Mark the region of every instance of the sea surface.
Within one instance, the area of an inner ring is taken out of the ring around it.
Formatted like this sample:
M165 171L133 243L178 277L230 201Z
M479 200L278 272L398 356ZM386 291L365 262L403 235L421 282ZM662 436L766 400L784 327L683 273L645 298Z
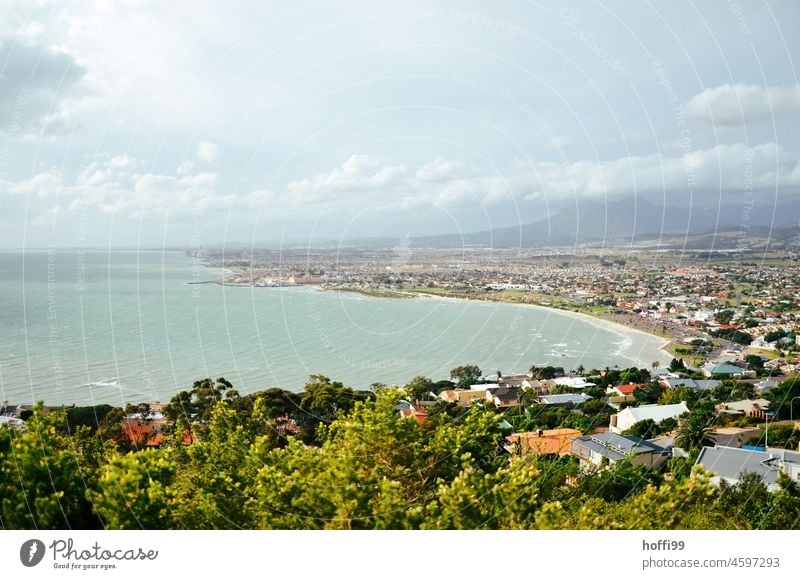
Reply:
M486 374L524 372L533 364L565 367L650 366L651 361L667 359L657 338L546 309L503 304L433 299L383 299L306 287L290 288L255 288L196 283L220 278L224 272L210 268L181 252L29 250L0 252L0 399L23 404L43 399L48 404L87 404L168 401L178 391L190 388L197 379L224 376L242 393L278 386L299 392L310 374L323 374L355 388L367 388L373 383L403 384L416 375L445 379L451 368L464 364L478 364Z

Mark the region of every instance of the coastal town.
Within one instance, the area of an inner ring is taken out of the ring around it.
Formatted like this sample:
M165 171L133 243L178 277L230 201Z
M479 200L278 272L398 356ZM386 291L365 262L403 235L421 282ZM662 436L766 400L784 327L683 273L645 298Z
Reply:
M323 376L311 376L302 393L275 389L241 394L226 380L203 379L168 402L143 402L122 407L38 407L5 403L0 411L1 424L22 433L32 414L66 412L67 420L87 427L129 454L174 445L191 446L202 442L216 405L228 406L248 419L265 399L275 406L264 423L277 448L296 438L312 445L324 443L320 428L342 418L358 401L369 403L393 391L395 419L410 419L423 426L434 416L457 416L478 408L496 418L495 452L509 460L561 460L566 466L560 484L570 487L614 469L634 467L676 480L697 472L710 473L712 484L735 485L755 473L770 493L779 490L781 473L794 483L800 481L800 287L800 265L786 259L765 265L738 260L664 260L653 264L652 256L600 257L589 255L485 255L476 250L457 256L439 250L405 255L397 248L387 251L263 253L259 256L192 254L205 264L229 269L231 273L211 283L238 288L313 286L314 290L356 292L384 299L470 299L533 305L590 315L666 338L670 364L654 361L648 368L569 368L534 365L524 374L485 373L472 364L454 368L446 380L419 377L404 385L373 384L370 391L350 389Z
M199 275L183 283L215 283L224 292L346 292L377 300L477 300L541 308L594 318L661 338L663 358L619 368L619 360L563 368L566 359L530 360L528 369L481 368L468 359L444 376L417 376L404 383L345 384L332 377L312 373L301 387L258 389L249 383L233 384L222 377L201 377L166 400L126 400L124 405L98 404L91 406L5 401L0 406L0 448L15 449L0 456L0 486L5 494L2 525L7 528L58 525L61 520L89 529L101 519L105 528L455 528L763 528L795 528L800 514L800 331L800 265L789 255L773 255L759 263L752 256L680 257L631 252L610 254L471 250L412 250L407 248L238 252L189 251ZM67 486L75 511L65 516L53 506L42 506L38 515L13 514L28 491L9 482L23 469L25 479L44 481L42 488ZM464 502L456 512L475 512L473 519L444 515L455 496ZM209 267L226 270L222 277L208 280ZM525 506L520 493L537 497Z
M698 367L718 361L739 364L747 372L759 371L777 375L797 373L800 342L796 333L800 321L800 265L791 254L758 261L755 255L734 259L726 253L714 259L688 255L678 258L630 252L613 256L568 253L566 249L551 253L476 249L457 252L438 250L411 250L407 245L384 250L306 250L232 254L203 253L199 255L213 266L230 268L235 271L214 283L238 287L311 286L324 290L356 292L380 298L456 298L536 305L586 314L654 334L670 341L665 351Z

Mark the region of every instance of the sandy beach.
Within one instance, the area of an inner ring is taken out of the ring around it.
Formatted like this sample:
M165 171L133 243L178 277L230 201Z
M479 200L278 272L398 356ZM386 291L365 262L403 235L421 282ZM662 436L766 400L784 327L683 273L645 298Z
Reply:
M673 341L638 327L633 327L617 321L580 312L550 307L542 305L498 300L484 300L436 295L422 294L412 298L423 300L435 300L492 303L536 309L556 315L582 320L596 327L610 331L626 338L628 342L620 353L625 357L638 361L637 365L649 368L652 362L657 361L661 364L667 363L672 359L672 355L667 352L666 347ZM637 352L637 339L644 340Z

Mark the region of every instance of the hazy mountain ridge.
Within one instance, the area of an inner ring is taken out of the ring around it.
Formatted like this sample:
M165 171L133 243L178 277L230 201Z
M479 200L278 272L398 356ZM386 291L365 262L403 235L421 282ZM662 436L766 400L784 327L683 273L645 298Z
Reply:
M705 234L711 235L733 230L741 233L741 237L754 237L756 228L764 228L758 234L768 237L770 227L783 229L790 225L797 226L800 215L800 199L781 202L776 206L764 204L755 206L730 204L719 207L698 207L691 209L657 205L646 200L629 198L615 201L585 201L576 206L563 207L553 213L551 217L515 227L506 227L460 235L454 234L419 237L412 240L412 245L418 247L488 246L495 247L531 247L608 241L621 242Z

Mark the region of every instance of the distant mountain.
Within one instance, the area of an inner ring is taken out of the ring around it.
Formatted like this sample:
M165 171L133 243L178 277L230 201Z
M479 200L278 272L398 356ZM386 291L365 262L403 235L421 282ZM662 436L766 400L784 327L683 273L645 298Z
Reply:
M410 243L416 247L456 247L463 246L520 247L550 246L603 241L626 241L692 234L744 228L779 226L798 223L800 219L800 198L778 203L777 207L765 204L753 207L743 204L729 204L718 207L696 207L692 209L658 205L643 199L628 198L609 201L581 201L578 205L562 207L553 213L550 218L519 226L499 228L472 233L429 236L414 238Z

